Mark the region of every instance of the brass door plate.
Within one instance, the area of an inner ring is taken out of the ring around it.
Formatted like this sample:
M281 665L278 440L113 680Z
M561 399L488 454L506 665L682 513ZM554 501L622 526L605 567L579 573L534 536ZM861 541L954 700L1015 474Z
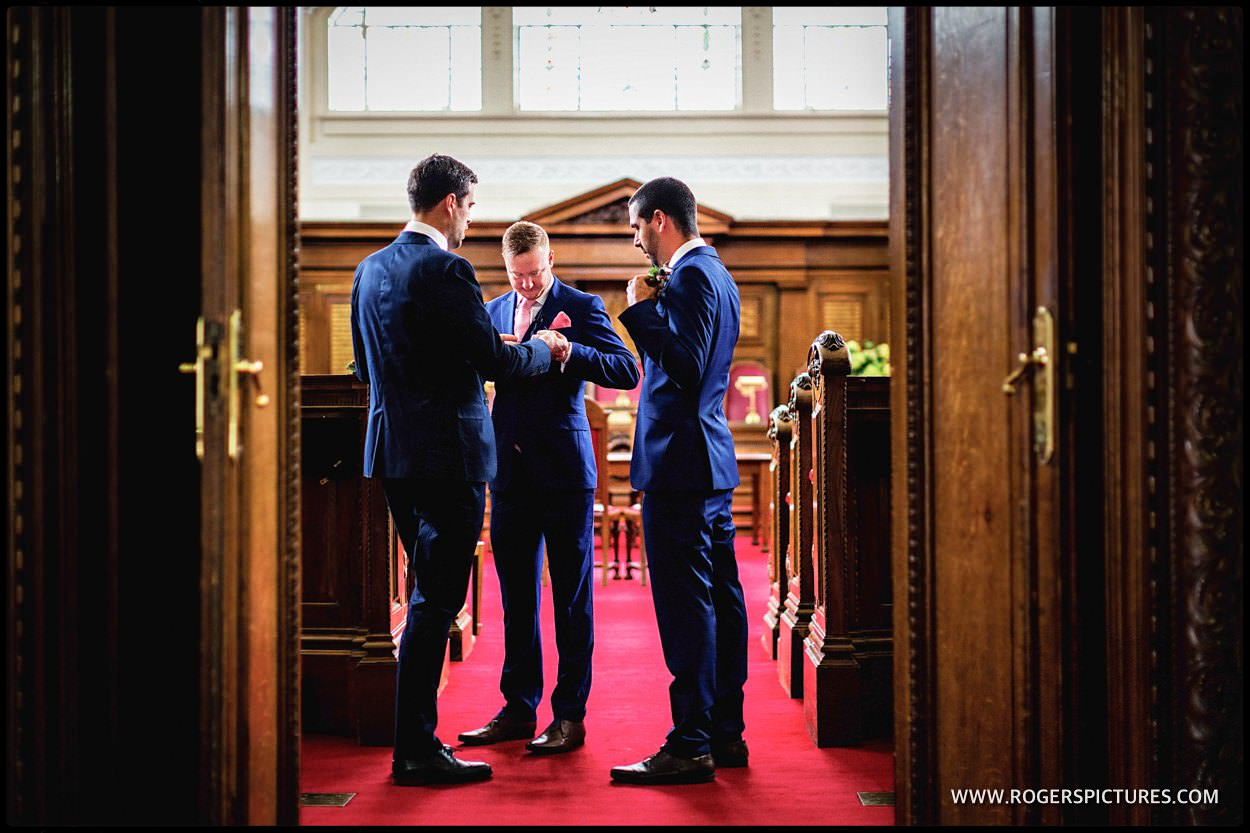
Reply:
M357 793L301 793L300 806L305 807L342 807L347 805Z
M862 806L886 806L891 807L895 805L895 792L870 792L858 791L857 794Z

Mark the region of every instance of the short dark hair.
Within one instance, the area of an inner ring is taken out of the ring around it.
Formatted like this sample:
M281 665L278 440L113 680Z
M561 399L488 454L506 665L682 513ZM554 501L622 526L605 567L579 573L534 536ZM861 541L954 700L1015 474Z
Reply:
M697 235L697 204L692 191L684 182L672 177L660 177L647 182L640 187L629 200L630 205L636 205L636 212L639 220L649 220L655 210L663 211L684 234Z
M427 210L438 204L449 194L455 194L458 201L464 199L468 193L470 186L478 182L477 176L468 166L454 158L444 155L434 154L425 158L412 169L407 184L407 190L410 207L415 212Z

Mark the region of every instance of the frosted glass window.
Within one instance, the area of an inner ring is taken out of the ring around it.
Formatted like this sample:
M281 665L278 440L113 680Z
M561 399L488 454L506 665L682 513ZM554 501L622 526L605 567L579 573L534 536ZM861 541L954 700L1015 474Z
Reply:
M715 7L513 7L513 21L516 33L516 71L519 109L523 111L725 111L739 107L741 8Z
M774 7L774 108L778 110L826 110L884 111L888 102L888 43L885 7Z
M581 30L577 27L567 26L523 27L519 32L519 48L527 53L532 61L539 62L528 75L523 76L519 91L519 107L523 110L573 111L579 109L579 59L581 48Z
M333 111L477 111L482 107L481 38L481 7L339 7L328 17L328 41L329 107Z

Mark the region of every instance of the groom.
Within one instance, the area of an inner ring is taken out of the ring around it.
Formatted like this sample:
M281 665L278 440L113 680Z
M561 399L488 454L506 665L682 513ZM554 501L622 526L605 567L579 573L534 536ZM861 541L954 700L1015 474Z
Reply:
M731 497L739 478L732 437L722 408L738 333L740 301L736 284L714 250L698 235L695 196L683 182L665 176L645 183L629 200L629 218L635 243L653 263L671 270L657 289L638 274L627 285L628 308L619 315L643 356L643 379L631 467L631 486L643 491L642 518L658 626L666 664L674 678L669 690L673 725L660 751L638 763L611 769L613 780L644 784L698 783L714 779L716 767L746 767L748 752L742 737L747 631L745 606L735 558Z
M568 753L584 744L586 703L590 687L593 644L593 501L598 472L584 405L585 382L609 388L632 389L639 381L636 360L613 329L601 298L563 283L552 272L555 254L546 231L534 223L519 221L508 228L503 237L503 256L512 290L485 305L498 332L525 344L538 332L557 329L571 342L567 355L558 356L544 375L498 381L492 412L499 465L491 489L491 539L504 613L505 653L500 683L505 705L485 726L458 736L467 745L482 745L516 739L530 740L525 746L534 754ZM549 567L559 661L556 682L550 698L553 720L538 737L532 739L544 684L539 615L544 543Z

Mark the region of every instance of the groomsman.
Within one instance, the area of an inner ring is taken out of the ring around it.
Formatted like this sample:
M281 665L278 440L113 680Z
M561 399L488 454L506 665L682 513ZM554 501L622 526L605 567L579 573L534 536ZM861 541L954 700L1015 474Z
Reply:
M523 345L505 344L488 317L472 264L450 251L460 247L470 224L477 177L465 164L445 155L431 155L414 167L407 182L411 219L393 243L363 259L355 272L351 297L351 325L357 377L369 385L369 411L364 452L364 477L379 478L414 579L398 655L392 780L401 785L468 782L492 776L488 763L458 760L436 735L438 687L451 621L465 600L473 552L482 527L486 482L496 475L496 451L483 390L483 380L539 375L568 350L567 340L550 331Z
M629 218L636 246L666 272L653 287L644 275L633 276L627 287L628 308L619 315L643 356L643 379L631 465L631 484L643 492L642 515L654 603L665 661L674 678L669 690L673 724L660 751L638 763L611 769L613 780L644 784L697 783L714 779L716 767L746 767L749 752L743 739L743 689L746 678L747 620L735 556L731 498L739 478L732 436L723 411L731 361L739 332L740 300L736 284L715 251L698 235L695 196L683 182L666 176L644 183L629 200Z
M564 753L584 745L586 703L591 683L593 639L593 497L597 479L596 459L584 406L585 382L609 388L632 389L640 381L635 358L614 330L601 299L562 283L553 273L554 256L547 233L537 224L522 221L511 226L503 236L503 256L512 290L486 304L493 324L503 336L527 345L537 333L553 329L568 338L569 347L544 375L498 381L492 410L499 470L491 483L491 543L504 612L505 655L500 683L505 705L484 727L458 736L468 746L533 737L543 684L539 612L544 541L551 582L559 665L551 698L552 720L543 733L525 745L534 754Z

